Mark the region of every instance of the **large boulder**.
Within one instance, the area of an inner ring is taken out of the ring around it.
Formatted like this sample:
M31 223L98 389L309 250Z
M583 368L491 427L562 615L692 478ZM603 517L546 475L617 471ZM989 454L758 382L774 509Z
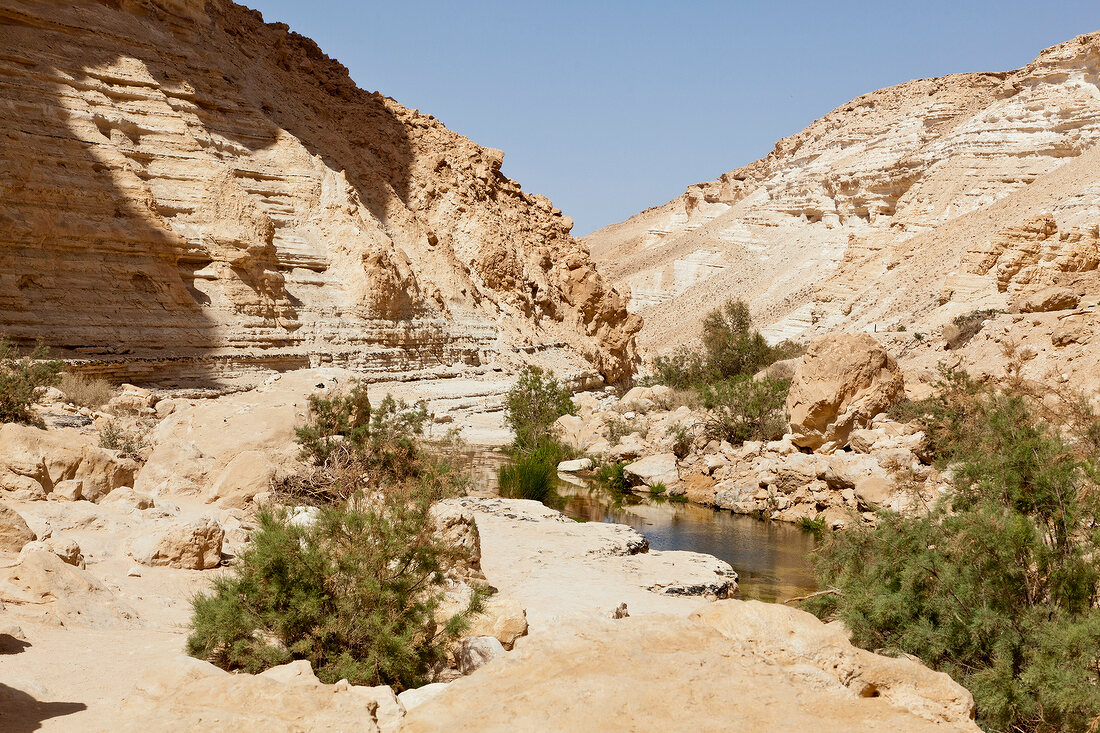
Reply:
M132 625L138 621L137 613L101 581L75 564L68 563L52 549L34 543L24 547L16 564L0 568L0 597L34 614L38 620L70 627L78 626L102 628Z
M271 490L271 485L276 475L277 466L261 451L250 450L241 452L229 462L210 488L206 497L208 502L218 501L219 505L242 508L257 495Z
M624 477L634 485L641 484L650 487L660 484L667 486L679 480L676 454L666 453L645 457L624 467Z
M853 429L869 427L873 418L904 397L904 379L895 359L869 334L844 334L823 336L811 344L794 376L786 403L786 409L794 444L800 447L827 451L844 447Z
M1014 308L1024 313L1037 312L1048 312L1073 309L1077 307L1081 299L1080 295L1072 290L1062 287L1052 286L1019 296L1013 303Z
M193 521L168 524L159 528L145 531L130 542L129 554L140 563L149 566L166 566L183 569L203 570L215 567L221 562L222 546L224 539L224 529L210 517Z
M91 444L87 438L76 433L48 431L20 424L5 424L0 429L0 488L18 492L26 498L44 498L61 482L74 479L82 482L80 497L90 501L98 501L116 487L133 485L135 464L131 461L120 459L111 453Z
M7 552L19 552L26 544L35 540L36 536L23 519L17 512L0 502L0 551Z
M645 613L615 620L559 621L553 634L539 635L470 676L451 683L417 706L404 701L408 712L401 730L407 733L462 730L495 731L563 730L574 731L626 731L663 729L711 731L735 729L769 731L811 729L818 733L878 730L978 733L973 721L973 696L943 673L935 673L910 660L886 658L852 647L842 632L801 611L759 602L724 601L707 605L691 617Z
M163 665L140 674L137 688L118 703L117 723L113 730L140 733L151 730L181 733L200 730L285 731L394 731L399 725L405 710L388 686L366 687L339 682L333 685L318 683L311 669L301 674L286 674L286 667L297 673L300 664L274 669L259 675L228 673L206 662L182 656L171 665Z

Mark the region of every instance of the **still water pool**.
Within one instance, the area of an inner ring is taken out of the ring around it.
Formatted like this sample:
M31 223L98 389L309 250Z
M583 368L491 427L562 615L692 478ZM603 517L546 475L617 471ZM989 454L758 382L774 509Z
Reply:
M595 482L564 475L557 490L566 503L560 509L573 519L625 524L645 535L654 550L685 550L709 554L728 562L739 574L740 598L775 602L817 590L808 557L817 542L812 534L788 523L767 521L695 505L659 501L630 494L615 496ZM474 458L474 486L477 491L496 492L496 470L507 458L500 453L485 453Z

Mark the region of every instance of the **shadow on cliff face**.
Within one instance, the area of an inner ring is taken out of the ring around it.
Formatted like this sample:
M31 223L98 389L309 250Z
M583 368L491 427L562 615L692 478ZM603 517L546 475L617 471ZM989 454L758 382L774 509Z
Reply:
M252 278L232 264L238 287L252 288L261 305L240 316L202 284L214 259L190 219L208 203L198 188L219 169L238 177L250 154L273 145L285 128L337 175L343 171L367 208L386 224L395 199L408 200L410 152L403 121L395 118L381 97L358 90L342 68L307 39L261 23L258 13L230 3L207 6L224 10L216 26L170 17L152 2L134 13L86 1L61 6L46 2L0 13L0 38L5 48L19 49L20 60L0 62L0 81L9 81L0 97L16 113L0 116L0 331L24 346L41 339L61 357L121 362L145 361L150 378L183 370L192 385L218 381L209 366L215 352L234 348L219 323L271 312L272 278L281 311L293 318L301 301L285 291L275 248L267 247L264 277ZM176 120L175 93L184 95L202 127ZM329 131L329 122L353 111L355 124L340 119L340 131ZM287 343L287 333L277 333L277 342Z
M152 160L140 150L140 138L153 132L140 124L140 116L124 113L135 101L116 81L93 71L118 57L116 51L97 48L112 41L108 35L63 26L38 25L29 18L2 18L0 37L4 49L18 49L19 60L0 65L7 111L0 120L0 330L23 345L41 339L61 357L98 359L179 357L201 354L218 344L213 324L195 298L180 264L189 249L185 239L171 231L145 183ZM43 15L61 6L41 5ZM99 9L104 17L118 12Z
M7 733L28 733L39 730L43 721L87 710L87 704L75 702L40 702L27 693L0 682L0 728Z

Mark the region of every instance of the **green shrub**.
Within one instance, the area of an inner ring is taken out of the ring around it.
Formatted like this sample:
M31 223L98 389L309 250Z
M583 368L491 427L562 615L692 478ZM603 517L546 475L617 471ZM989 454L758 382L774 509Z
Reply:
M196 596L187 653L210 661L227 670L257 671L296 659L308 659L322 682L332 683L344 678L356 685L392 685L399 690L428 682L434 667L446 660L447 645L464 630L468 616L480 610L480 595L476 593L468 608L438 625L434 617L442 598L443 569L461 556L461 551L437 538L429 510L439 493L415 482L402 491L383 492L357 504L357 508L329 507L322 509L315 524L303 527L290 523L286 515L265 510L258 517L259 529L231 573L215 579L212 592Z
M948 340L947 345L949 349L957 349L962 347L981 331L986 322L1002 311L994 309L979 310L958 316L953 320L953 324L957 329L956 333Z
M45 389L58 383L63 362L48 359L49 349L40 343L27 355L19 356L17 349L6 337L0 336L0 424L12 422L41 425L41 421L30 409Z
M657 482L652 485L649 488L650 493L654 495L659 495L664 494L667 490L667 486L662 482Z
M705 434L708 439L731 442L734 446L749 440L773 440L782 436L786 427L784 406L789 388L789 381L766 378L757 381L745 376L740 378L705 386L701 391L703 404L709 411L705 424Z
M145 444L140 435L125 429L112 419L104 423L99 431L99 446L109 450L114 450L124 454L137 454Z
M974 693L980 726L993 731L1093 731L1100 716L1100 575L1095 559L1100 556L1100 506L1096 482L1097 457L1082 437L1038 418L1035 402L1022 393L979 385L962 373L947 371L938 396L917 404L927 436L926 451L939 465L953 469L954 491L919 518L880 512L877 530L862 528L831 534L816 555L815 566L822 585L837 588L839 593L815 597L808 606L822 617L842 619L860 646L914 654L933 668L950 674Z
M510 463L500 467L498 474L498 484L501 495L512 498L529 499L539 501L549 506L559 506L562 502L556 492L557 480L557 466L564 458L565 453L560 445L549 441L532 451L516 453Z
M569 391L552 375L537 367L530 366L524 368L514 386L510 389L505 398L506 422L515 434L514 445L520 449L533 450L551 437L551 428L555 420L565 414L575 414L576 408L571 399Z
M673 442L672 451L678 458L682 459L686 457L690 452L694 442L694 436L691 429L685 425L678 425L672 432Z
M650 381L676 388L697 387L718 381L727 380L746 375L750 376L778 360L792 358L804 353L804 348L787 340L775 346L769 346L761 334L752 327L752 320L747 304L740 300L728 300L723 306L708 313L704 318L701 339L702 351L697 351L685 345L670 355L657 357L654 361L655 377Z
M594 472L597 479L607 488L616 493L620 493L629 489L630 485L625 476L625 470L626 462L618 461L601 462L597 463Z
M114 393L114 387L104 379L87 377L69 372L65 372L61 375L58 387L72 404L98 410L111 399Z

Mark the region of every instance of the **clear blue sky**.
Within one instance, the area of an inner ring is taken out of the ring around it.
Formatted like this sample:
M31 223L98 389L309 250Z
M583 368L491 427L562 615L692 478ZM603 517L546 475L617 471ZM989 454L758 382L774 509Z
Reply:
M1100 28L1100 1L962 0L847 2L561 0L557 2L502 0L371 2L360 0L244 0L245 4L315 40L324 51L345 64L360 87L378 91L432 115L480 144L505 150L504 172L530 191L544 194L576 222L574 233L579 236L677 196L689 184L710 179L767 154L775 142L859 94L912 79L968 71L1002 71L1026 65L1043 48Z

